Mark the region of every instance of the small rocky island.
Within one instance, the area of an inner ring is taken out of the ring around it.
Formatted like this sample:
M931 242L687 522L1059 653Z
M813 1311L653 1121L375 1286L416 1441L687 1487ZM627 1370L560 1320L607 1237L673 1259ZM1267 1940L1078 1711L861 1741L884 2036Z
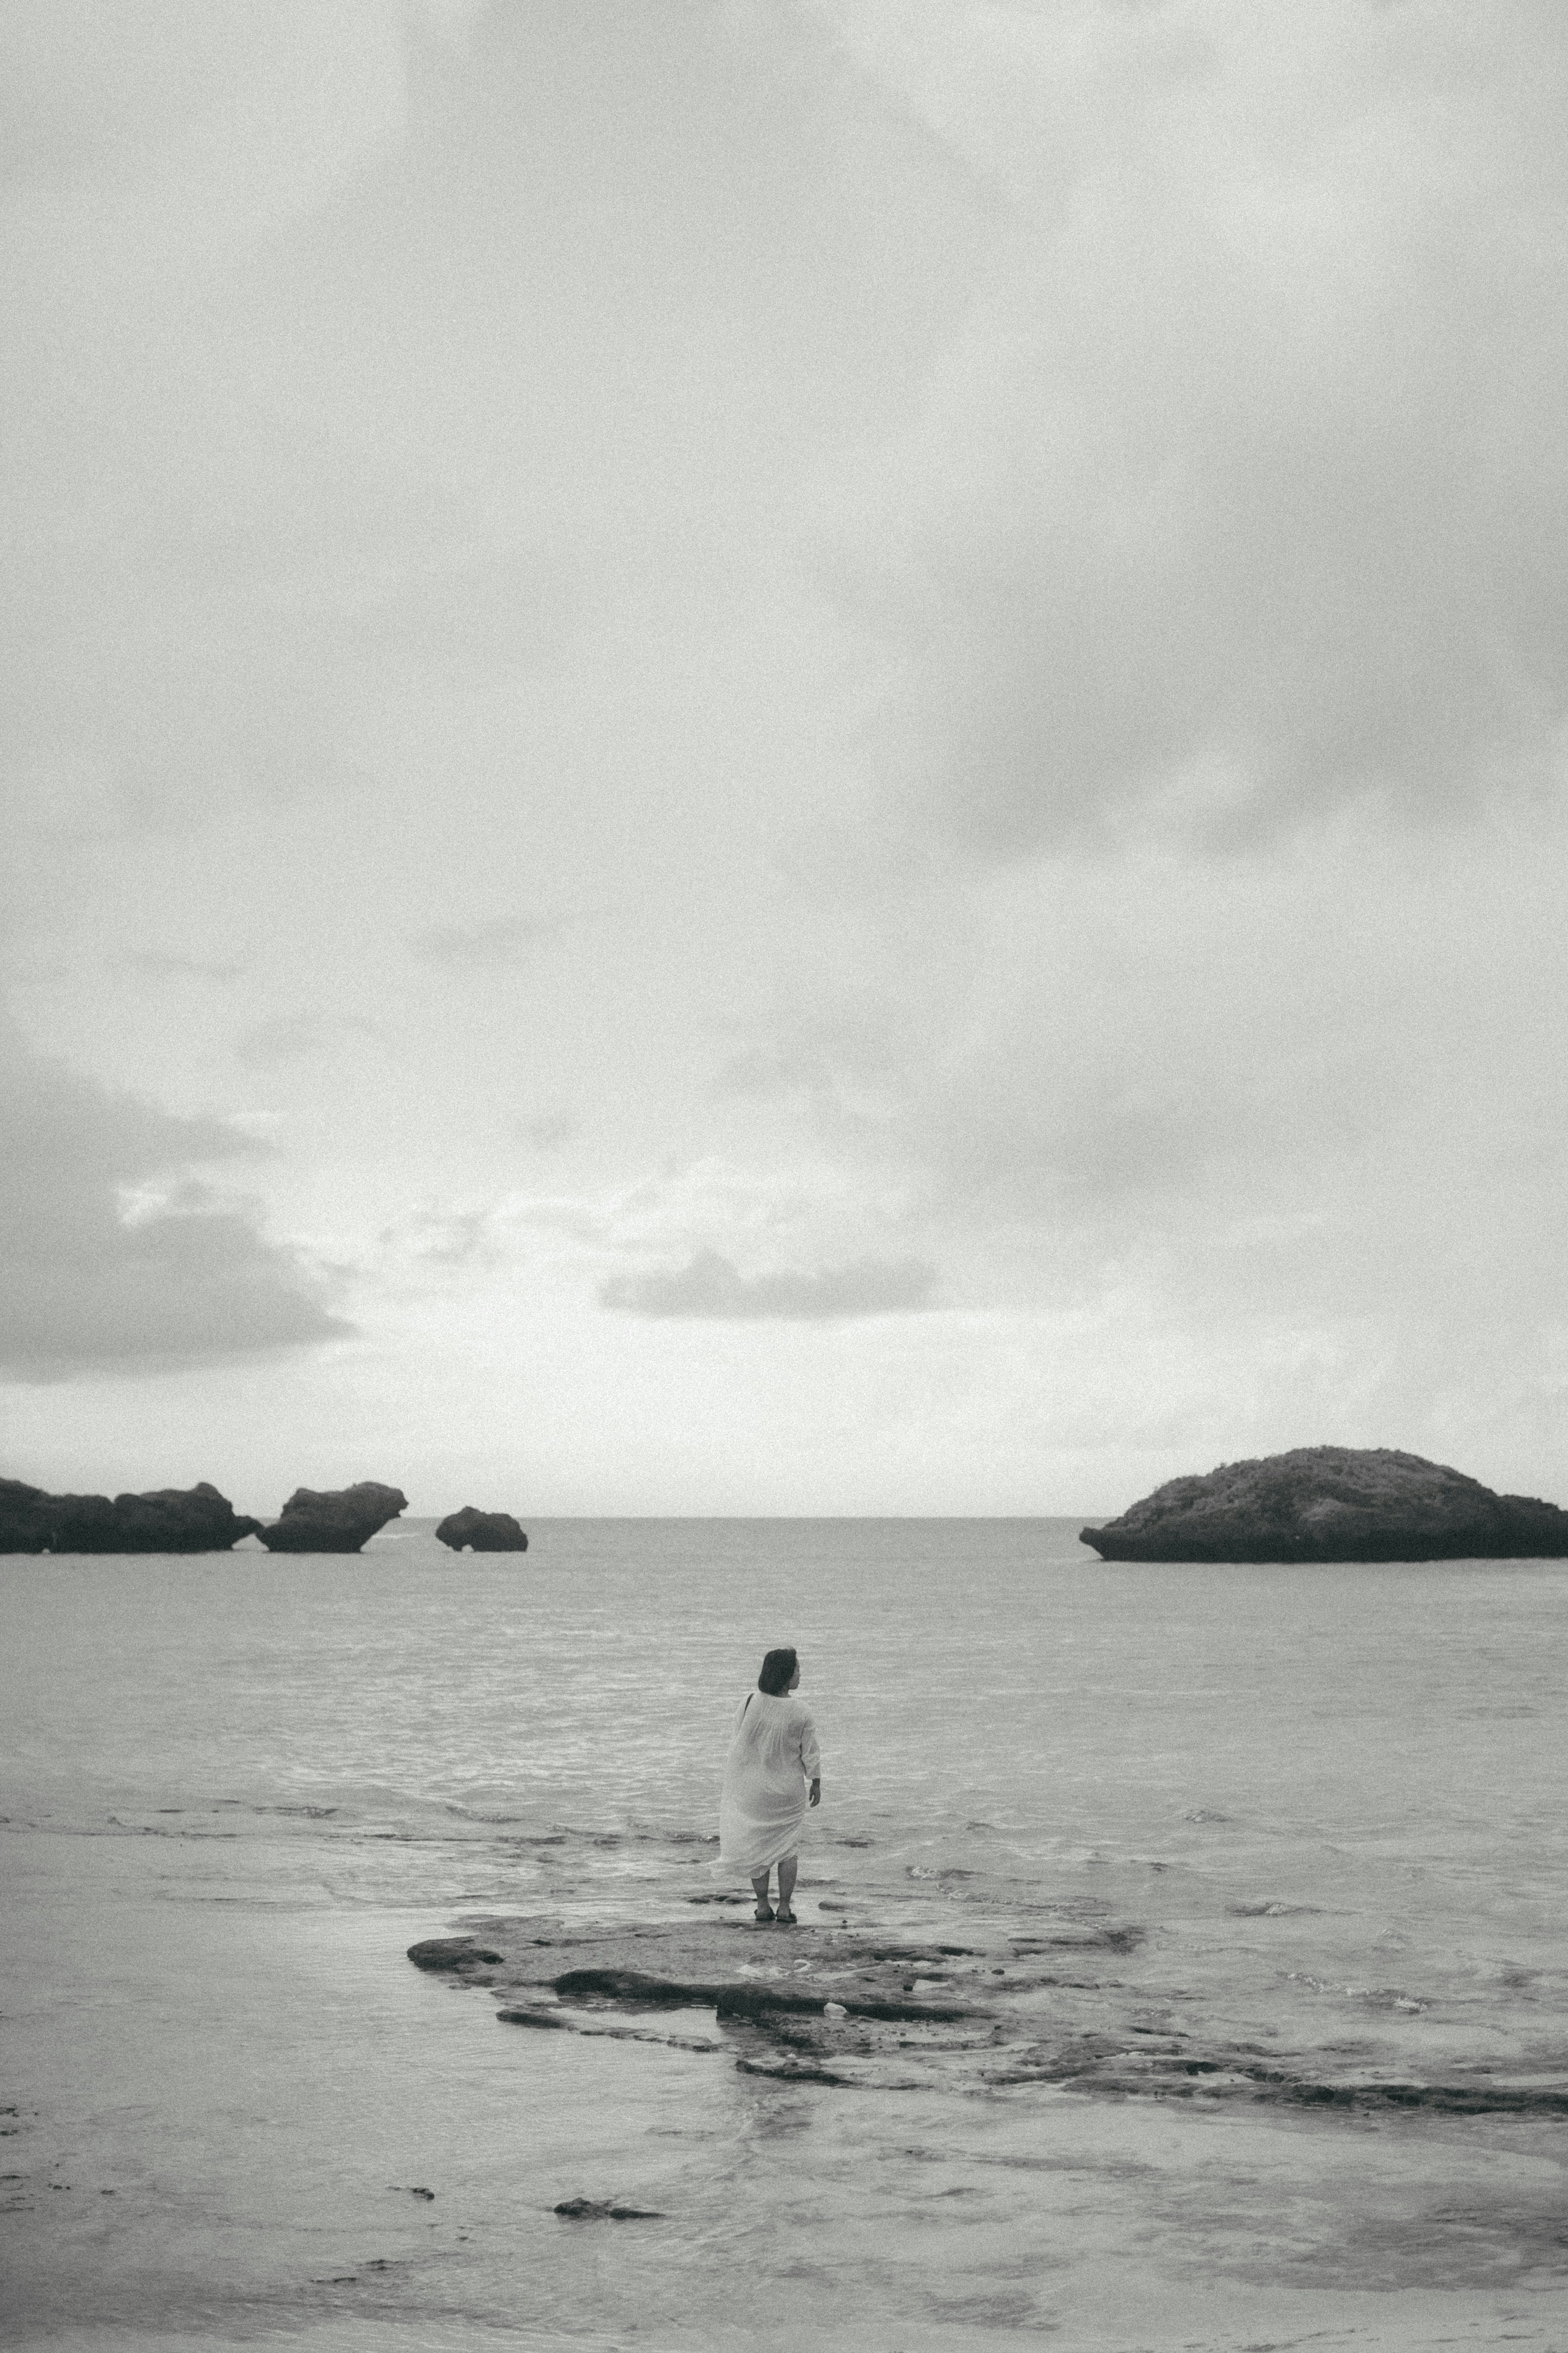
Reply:
M19 1481L0 1478L0 1554L187 1554L230 1550L240 1539L255 1535L273 1552L352 1554L407 1505L400 1489L365 1481L341 1491L296 1490L272 1525L239 1514L216 1488L204 1482L189 1490L168 1489L115 1495L51 1494ZM520 1543L506 1548L526 1548L527 1538L516 1530Z
M514 1516L503 1512L484 1513L470 1505L443 1518L435 1530L437 1540L455 1551L496 1552L522 1552L528 1549L528 1537Z
M0 1478L0 1554L183 1554L228 1550L244 1536L262 1532L259 1521L236 1514L229 1501L205 1481L188 1491L168 1489L109 1497L100 1494L52 1494L19 1481Z
M1499 1494L1458 1471L1396 1450L1316 1446L1219 1466L1210 1473L1171 1480L1104 1526L1083 1528L1080 1539L1107 1560L1175 1563L1409 1562L1457 1558L1568 1558L1568 1512L1537 1499Z
M353 1555L389 1521L406 1509L407 1497L399 1489L366 1480L340 1491L296 1490L285 1504L277 1523L257 1528L262 1542L271 1552Z

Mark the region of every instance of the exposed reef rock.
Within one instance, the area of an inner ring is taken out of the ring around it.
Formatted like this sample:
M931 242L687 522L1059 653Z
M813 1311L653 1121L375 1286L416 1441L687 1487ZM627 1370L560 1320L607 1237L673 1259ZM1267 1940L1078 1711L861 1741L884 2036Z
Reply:
M1301 2047L1274 2033L1262 2044L1215 2023L1194 2032L1203 2000L1171 1986L1165 1942L1131 1923L1089 1926L1068 1905L1045 1935L1019 1936L996 1920L968 1919L966 1943L937 1942L891 1930L803 1923L791 1932L710 1915L699 1922L521 1915L472 1920L468 1934L426 1940L408 1950L415 1966L489 1994L502 2026L674 2047L786 2085L977 2093L1037 2084L1098 2096L1478 2116L1489 2115L1560 2120L1568 2114L1560 2042L1526 2043L1467 2060L1395 2011L1380 2010L1377 2030ZM604 2209L567 2199L556 2211L599 2220Z
M582 2196L556 2203L553 2209L554 2214L569 2220L608 2220L615 2221L664 2219L659 2211L591 2200Z
M229 1550L242 1536L261 1532L259 1521L235 1514L232 1504L205 1482L187 1491L167 1490L116 1495L54 1495L17 1481L0 1479L0 1554L178 1554Z
M513 1515L501 1512L485 1513L469 1505L440 1521L435 1532L438 1541L458 1552L470 1547L476 1552L521 1552L528 1549L528 1537Z
M1106 1525L1083 1528L1080 1538L1108 1560L1183 1563L1394 1562L1455 1558L1568 1558L1568 1512L1537 1499L1499 1494L1454 1470L1398 1451L1318 1446L1221 1466L1209 1474L1171 1480Z
M464 1935L426 1940L408 1948L408 1957L418 1968L432 1972L456 1972L469 1968L500 1965L505 1957L501 1952L479 1943L470 1936Z
M275 1552L347 1554L359 1552L367 1539L406 1507L407 1499L400 1490L373 1482L362 1482L343 1490L319 1492L300 1488L286 1503L277 1524L258 1529L264 1546Z

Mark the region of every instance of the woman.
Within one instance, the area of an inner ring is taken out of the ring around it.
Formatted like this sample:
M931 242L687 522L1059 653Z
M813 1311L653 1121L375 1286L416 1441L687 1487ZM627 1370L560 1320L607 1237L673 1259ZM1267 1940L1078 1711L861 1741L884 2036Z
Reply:
M720 1808L721 1864L740 1867L751 1879L756 1899L756 1920L796 1925L791 1901L797 1873L799 1832L808 1807L819 1804L821 1788L819 1750L810 1714L793 1695L801 1679L797 1655L794 1648L777 1648L765 1654L756 1690L749 1694L736 1717L723 1779ZM768 1901L770 1871L777 1863L778 1903L776 1913Z

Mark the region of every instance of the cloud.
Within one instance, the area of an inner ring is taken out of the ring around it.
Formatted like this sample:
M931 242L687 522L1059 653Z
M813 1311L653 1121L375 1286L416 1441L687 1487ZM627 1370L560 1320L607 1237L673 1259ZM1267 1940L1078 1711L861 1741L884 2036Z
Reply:
M195 1365L320 1344L351 1329L322 1307L315 1282L298 1253L266 1238L253 1207L187 1181L192 1166L242 1159L266 1148L217 1121L174 1115L27 1052L12 1029L0 1027L0 1123L8 1141L0 1166L0 1373L13 1379L50 1380L85 1373Z
M0 32L0 121L5 132L0 181L9 186L63 187L89 173L132 165L200 121L204 113L233 98L243 57L235 40L235 28L188 0L143 0L103 16L89 0L52 0L48 9L7 8Z
M943 1300L974 1313L1061 1319L1047 1342L1104 1396L1106 1443L1142 1445L1174 1395L1202 1396L1201 1413L1164 1443L1241 1453L1338 1430L1352 1442L1399 1442L1555 1493L1568 1475L1562 1439L1540 1440L1551 1400L1562 1406L1568 1261L1552 1245L1568 1155L1568 1093L1552 1029L1568 964L1559 909L1568 827L1516 808L1454 836L1404 836L1350 819L1333 844L1215 862L1180 853L985 867L965 877L962 947L935 888L912 923L904 1028L889 1029L880 996L865 1008L866 1034L889 1058L877 1100L858 1099L834 1065L773 1129L782 1155L803 1130L869 1197L885 1185L901 1204L901 1238L942 1269ZM858 939L845 958L844 1004L816 1008L800 1049L853 1034ZM793 1071L795 1048L762 1037L756 1051ZM724 1242L726 1229L707 1217L689 1235ZM742 1262L806 1255L752 1246ZM997 1356L985 1377L988 1395L1005 1388Z
M413 1211L380 1235L380 1248L388 1257L441 1268L468 1269L494 1266L503 1257L500 1229L494 1210L487 1206L464 1210L456 1208L423 1208Z
M864 983L857 990L853 1014L830 1022L802 1022L774 1014L774 1031L782 1026L786 1034L773 1034L731 1055L714 1075L710 1091L717 1102L795 1095L873 1103L898 1067L897 1036L901 1021L897 1007L880 1003Z
M384 1032L379 1024L364 1018L349 1016L328 1018L302 1012L271 1017L242 1031L235 1042L234 1058L241 1067L253 1070L270 1070L307 1060L324 1050L335 1037L363 1037L384 1043Z
M1568 61L1561 22L1523 0L1479 14L1457 0L1414 10L1322 0L1281 16L1218 0L1170 8L843 4L834 16L859 61L1008 193L1012 213L972 312L886 461L879 491L837 542L842 609L864 627L885 683L864 753L887 819L1009 857L1135 816L1228 848L1369 796L1406 818L1471 807L1500 789L1557 782L1568 696L1568 491L1559 457L1568 422L1568 153L1560 136Z
M434 32L460 48L464 47L477 21L482 17L492 4L492 0L416 0L416 15Z
M518 1132L521 1137L537 1150L546 1151L555 1150L574 1140L583 1134L583 1122L574 1113L564 1109L544 1109L521 1116L518 1123Z
M701 1250L679 1271L611 1277L600 1287L601 1304L615 1311L658 1318L820 1321L915 1312L930 1306L935 1271L915 1258L893 1261L865 1259L818 1271L742 1275L731 1260L711 1250Z
M1563 704L1563 28L1542 6L1208 0L821 0L753 5L447 6L242 0L230 36L201 0L131 0L94 47L91 0L60 0L12 81L37 125L0 235L24 358L6 415L21 505L9 563L18 683L4 721L17 813L6 871L52 1041L167 1101L288 1105L279 1185L316 1202L387 1340L360 1400L461 1451L495 1423L495 1364L536 1430L548 1388L561 1462L609 1425L625 1482L677 1456L768 1493L789 1366L818 1360L789 1317L942 1303L841 1328L868 1382L811 1441L819 1470L896 1458L915 1508L943 1451L969 1507L1028 1497L1052 1444L1193 1446L1201 1461L1345 1427L1415 1442L1436 1394L1457 1432L1560 1398L1563 1356L1561 839L1546 800ZM247 1208L175 1184L229 1143L164 1124L126 1169L122 1104L60 1258L90 1303L204 1246L285 1291L300 1271ZM266 1443L315 1442L318 1398L279 1360ZM383 1020L405 1084L368 1083L332 1014ZM156 953L246 959L233 991ZM552 939L558 909L605 935ZM74 1164L36 1164L46 1203ZM824 1419L803 1371L800 1429Z
M244 969L243 964L236 961L201 957L175 952L143 950L130 954L121 960L127 966L153 978L198 977L226 984L237 979Z
M522 916L501 916L429 926L415 935L410 944L413 954L423 962L451 967L482 969L510 963L540 941L562 928L567 918L533 918Z
M67 253L72 233L90 259L106 245L119 257L115 216L132 190L160 234L148 259L165 264L222 231L255 230L321 197L404 117L407 37L396 0L248 0L217 12L197 0L130 0L106 15L92 0L52 0L49 7L7 7L0 19L0 126L8 135L0 185L34 200L30 225L46 227ZM180 217L182 198L197 218Z
M306 1060L320 1050L325 1036L325 1026L318 1017L303 1013L273 1017L247 1028L237 1038L234 1050L235 1060L245 1069L267 1070Z
M717 1100L818 1092L830 1082L831 1075L826 1056L806 1044L783 1045L771 1043L748 1049L729 1057L714 1076L710 1090Z

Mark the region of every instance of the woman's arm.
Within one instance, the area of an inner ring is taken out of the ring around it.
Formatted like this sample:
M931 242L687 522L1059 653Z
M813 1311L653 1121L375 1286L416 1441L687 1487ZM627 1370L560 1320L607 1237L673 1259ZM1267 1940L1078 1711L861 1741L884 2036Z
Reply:
M802 1772L810 1784L809 1804L815 1806L820 1802L820 1754L813 1723L807 1714L802 1720L799 1755Z

